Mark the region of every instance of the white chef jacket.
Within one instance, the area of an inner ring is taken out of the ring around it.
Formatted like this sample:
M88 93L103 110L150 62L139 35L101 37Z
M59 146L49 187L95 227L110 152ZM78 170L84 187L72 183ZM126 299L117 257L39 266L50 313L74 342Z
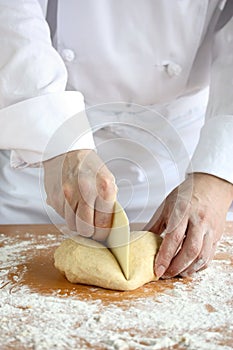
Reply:
M87 0L58 0L56 31L53 40L56 51L51 43L49 28L45 20L47 4L46 0L0 0L0 42L1 46L0 65L0 130L4 130L0 139L0 149L11 150L11 166L16 167L32 166L52 157L72 149L91 148L95 147L83 104L90 106L121 102L153 108L157 106L166 106L189 95L196 94L210 83L210 93L205 122L188 172L201 172L213 174L233 183L233 100L232 96L233 66L233 20L229 19L220 29L226 1L212 0L135 0L103 0L99 1ZM72 128L65 128L65 139L61 138L48 149L47 145L56 131L70 118L76 115L75 134Z

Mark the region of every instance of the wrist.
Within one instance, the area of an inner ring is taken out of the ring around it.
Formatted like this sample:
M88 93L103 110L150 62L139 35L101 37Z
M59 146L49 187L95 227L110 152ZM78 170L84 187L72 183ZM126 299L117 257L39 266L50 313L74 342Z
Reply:
M223 191L228 198L230 202L230 204L233 200L233 184L230 182L222 178L216 176L212 174L198 172L188 175L193 178L193 181L202 183L204 185L211 188L212 191L216 191L216 189L220 191Z

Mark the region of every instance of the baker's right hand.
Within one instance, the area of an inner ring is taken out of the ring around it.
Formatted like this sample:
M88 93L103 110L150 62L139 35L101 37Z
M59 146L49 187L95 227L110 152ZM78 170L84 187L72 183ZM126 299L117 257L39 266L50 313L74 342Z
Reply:
M44 183L47 196L47 203L51 206L65 219L68 226L71 230L76 231L83 236L90 237L96 240L101 241L105 240L109 234L112 221L112 216L114 204L116 200L117 190L114 177L94 150L78 150L64 154L43 162L44 170Z

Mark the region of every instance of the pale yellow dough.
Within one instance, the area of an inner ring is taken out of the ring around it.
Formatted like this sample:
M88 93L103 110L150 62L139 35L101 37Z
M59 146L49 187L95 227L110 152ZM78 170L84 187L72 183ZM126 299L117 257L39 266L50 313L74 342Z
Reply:
M153 233L142 231L131 232L129 269L130 268L129 278L127 281L118 263L110 250L103 245L95 241L79 236L76 241L69 239L62 242L55 252L54 256L55 260L55 267L71 282L92 285L115 290L133 290L149 282L158 280L154 274L153 265L155 256L161 243L161 238Z

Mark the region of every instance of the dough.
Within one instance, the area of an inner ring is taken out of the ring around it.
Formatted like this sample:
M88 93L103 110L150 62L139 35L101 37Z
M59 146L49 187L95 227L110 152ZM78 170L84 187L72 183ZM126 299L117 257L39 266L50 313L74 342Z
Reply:
M130 251L130 259L129 263L130 271L128 280L127 281L117 261L111 251L102 244L93 240L79 236L74 240L68 239L63 241L54 253L55 263L55 267L71 282L98 286L109 289L126 291L135 289L151 281L157 280L153 270L154 257L161 243L161 238L153 233L142 231L131 232Z

